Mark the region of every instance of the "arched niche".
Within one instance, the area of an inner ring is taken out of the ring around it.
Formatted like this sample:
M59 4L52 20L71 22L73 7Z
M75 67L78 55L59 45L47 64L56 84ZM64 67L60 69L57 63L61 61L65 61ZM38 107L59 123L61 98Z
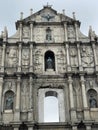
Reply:
M45 66L44 64L45 68L45 71L50 70L56 71L55 70L55 56L53 52L51 51L47 51L45 54L44 60L45 62L44 61Z
M7 110L13 110L14 106L14 92L10 90L9 90L5 93L4 98L4 109Z
M98 107L97 98L97 92L93 89L89 89L87 92L87 94L88 104L90 108L97 108Z
M46 105L51 105L50 103L53 102L57 103L55 105L56 108L57 108L58 112L57 112L57 120L55 122L64 122L65 121L65 118L66 116L65 116L65 107L64 107L64 93L63 93L63 89L41 88L41 89L39 89L39 91L38 91L38 120L39 122L44 122L45 120L44 120L44 115L45 113L44 113L44 109L46 108L44 107L45 99L47 103L47 99L49 101L49 104ZM51 121L47 121L47 122L51 122ZM52 114L49 112L50 114ZM53 120L52 122L54 122ZM54 106L53 107L54 107Z
M58 100L58 96L57 92L53 91L48 91L45 93L44 102L44 122L59 122L59 111Z

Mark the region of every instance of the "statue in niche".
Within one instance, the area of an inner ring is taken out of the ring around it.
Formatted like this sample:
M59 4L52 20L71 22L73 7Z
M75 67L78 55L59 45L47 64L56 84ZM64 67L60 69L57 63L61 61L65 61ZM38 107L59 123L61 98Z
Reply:
M83 66L91 66L92 63L93 65L93 53L91 48L87 46L83 46L82 49L81 54L82 58L82 62Z
M17 50L15 48L11 48L9 52L8 61L8 63L9 67L13 67L17 65Z
M97 106L97 102L95 98L91 95L90 98L89 102L90 104L90 108L96 108Z
M46 30L46 40L51 41L52 39L51 33L51 29L48 27Z
M29 65L29 50L25 49L22 51L22 65L25 66L25 67Z
M47 69L53 69L53 62L52 58L49 57L46 59Z
M70 51L70 53L72 65L77 66L77 58L76 60L77 56L76 58L77 54L77 53L75 48L71 48Z
M13 109L13 95L8 95L6 98L5 105L5 109Z

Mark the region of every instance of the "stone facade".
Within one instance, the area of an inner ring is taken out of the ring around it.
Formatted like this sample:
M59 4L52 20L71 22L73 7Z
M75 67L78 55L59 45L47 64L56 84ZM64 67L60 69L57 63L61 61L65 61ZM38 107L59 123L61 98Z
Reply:
M82 34L80 30L80 23L75 17L75 13L73 13L73 18L66 16L64 12L61 14L54 10L51 6L48 5L43 7L43 9L33 14L31 10L30 16L24 19L22 15L20 20L16 22L16 28L17 30L15 35L8 37L8 33L6 27L2 33L0 39L0 103L0 130L34 130L38 129L41 130L49 130L47 129L56 130L98 130L98 57L98 44L97 37L90 26L89 33L89 37ZM55 96L58 100L59 118L59 122L44 122L44 98L48 96Z

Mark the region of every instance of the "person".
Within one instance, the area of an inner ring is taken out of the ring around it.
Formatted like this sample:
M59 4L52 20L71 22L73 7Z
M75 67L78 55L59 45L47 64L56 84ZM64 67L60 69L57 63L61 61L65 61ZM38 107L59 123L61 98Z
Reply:
M53 69L53 60L49 57L48 56L47 63L47 69Z
M90 107L92 108L96 108L97 107L97 103L95 98L92 96L90 96Z

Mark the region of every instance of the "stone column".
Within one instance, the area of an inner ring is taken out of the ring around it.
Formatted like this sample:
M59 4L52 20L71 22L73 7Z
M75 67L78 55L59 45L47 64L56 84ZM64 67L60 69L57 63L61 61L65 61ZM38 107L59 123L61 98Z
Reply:
M30 42L33 42L34 41L33 36L33 22L31 20L30 25Z
M3 106L2 101L2 95L3 83L3 77L0 77L0 122L2 119L2 114L1 116L2 108L2 104Z
M28 121L33 121L33 79L32 75L30 75L29 80L29 108L28 117Z
M33 43L30 42L30 65L29 72L33 72Z
M76 120L76 112L74 107L74 103L73 90L72 82L73 82L71 75L68 75L68 79L69 89L69 94L70 106L70 110L71 114L70 112L71 116L71 120Z
M92 130L91 127L92 126L86 126L86 130Z
M18 75L17 80L17 85L16 98L15 110L14 119L15 121L19 121L20 119L20 99L21 101L20 96L20 91L21 79L20 75Z
M72 126L72 130L78 130L77 127L78 126Z
M89 120L90 118L88 107L87 98L86 93L85 84L84 75L82 73L80 76L81 87L82 91L82 98L84 111L84 118L85 120Z
M2 54L1 67L1 72L4 72L5 58L5 53L6 47L6 43L4 41L3 46Z
M28 130L33 130L33 125L29 125L28 123Z
M82 62L81 61L80 48L80 43L77 43L78 56L78 61L79 67L79 71L83 71Z
M94 57L95 68L95 72L96 70L98 73L98 64L96 52L96 46L94 41L92 41L92 45Z
M79 40L78 28L76 21L75 23L75 31L76 37L76 41L80 41Z
M22 55L21 57L22 53L22 44L23 43L19 42L19 52L18 65L18 72L21 72L21 61Z
M64 41L67 42L68 40L67 27L67 23L65 21L64 26Z
M19 41L21 42L23 40L22 37L22 29L23 31L22 27L23 29L22 21L20 21L19 26Z
M71 71L70 61L69 56L69 45L70 44L66 43L66 52L67 64L67 71Z

